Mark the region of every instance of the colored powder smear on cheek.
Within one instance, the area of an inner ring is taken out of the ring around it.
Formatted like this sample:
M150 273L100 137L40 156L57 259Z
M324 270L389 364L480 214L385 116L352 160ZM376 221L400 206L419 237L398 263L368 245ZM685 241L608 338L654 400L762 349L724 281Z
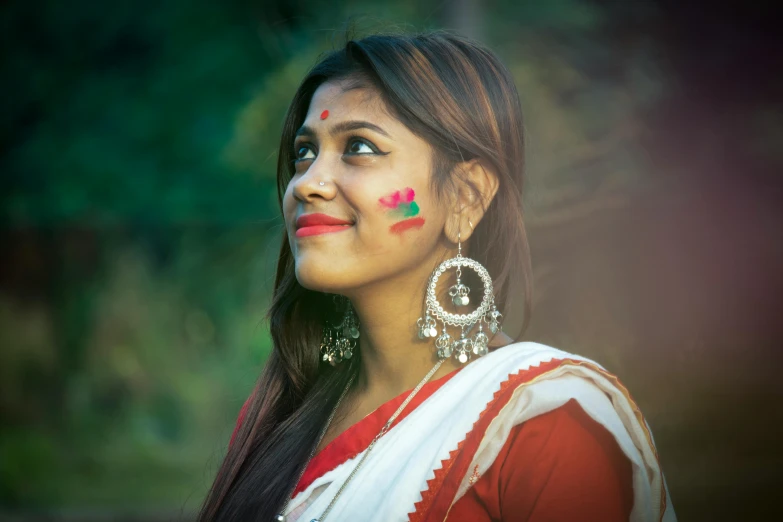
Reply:
M405 231L422 227L424 223L424 219L420 217L414 217L419 214L420 208L414 200L416 194L412 188L407 187L379 199L379 204L394 218L402 218L403 220L391 226L390 231L395 234L400 234Z
M395 217L403 218L412 217L418 215L420 208L414 200L415 194L412 188L406 188L383 197L379 199L379 204Z
M422 217L418 217L404 220L396 223L390 227L390 232L394 234L401 234L406 231L420 228L424 225L425 221Z

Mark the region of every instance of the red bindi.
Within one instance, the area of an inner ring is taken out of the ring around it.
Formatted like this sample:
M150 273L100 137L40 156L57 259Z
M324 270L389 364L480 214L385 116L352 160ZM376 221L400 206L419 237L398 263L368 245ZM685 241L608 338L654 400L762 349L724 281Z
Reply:
M329 111L328 110L325 110L321 113L320 118L321 120L325 120L328 116L329 115Z

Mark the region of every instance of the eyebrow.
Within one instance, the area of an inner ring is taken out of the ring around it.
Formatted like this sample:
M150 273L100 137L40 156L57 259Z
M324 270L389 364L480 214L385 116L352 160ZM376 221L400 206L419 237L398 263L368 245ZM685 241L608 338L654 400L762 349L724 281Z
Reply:
M382 128L370 122L358 120L351 120L347 121L343 121L336 124L329 129L329 135L336 136L343 133L360 129L366 129L371 130L386 137L391 139L391 136ZM302 136L315 136L316 134L313 128L304 125L295 132L295 137Z

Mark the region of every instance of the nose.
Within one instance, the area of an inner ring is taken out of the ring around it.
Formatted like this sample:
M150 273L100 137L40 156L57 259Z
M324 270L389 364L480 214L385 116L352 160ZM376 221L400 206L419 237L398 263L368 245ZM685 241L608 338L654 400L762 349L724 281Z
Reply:
M317 159L303 175L293 181L293 187L292 192L295 199L300 202L309 203L319 200L331 200L337 195L337 189L336 185L330 177L325 174L324 169L316 167Z

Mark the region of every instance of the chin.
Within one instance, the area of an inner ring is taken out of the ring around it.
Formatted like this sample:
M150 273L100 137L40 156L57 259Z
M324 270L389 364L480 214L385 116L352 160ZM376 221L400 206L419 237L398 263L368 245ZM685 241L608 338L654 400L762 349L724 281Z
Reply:
M334 261L321 263L314 260L306 259L297 259L295 266L295 273L297 280L301 286L310 290L329 293L340 293L340 291L353 286L346 276L354 272L342 266L335 266Z

